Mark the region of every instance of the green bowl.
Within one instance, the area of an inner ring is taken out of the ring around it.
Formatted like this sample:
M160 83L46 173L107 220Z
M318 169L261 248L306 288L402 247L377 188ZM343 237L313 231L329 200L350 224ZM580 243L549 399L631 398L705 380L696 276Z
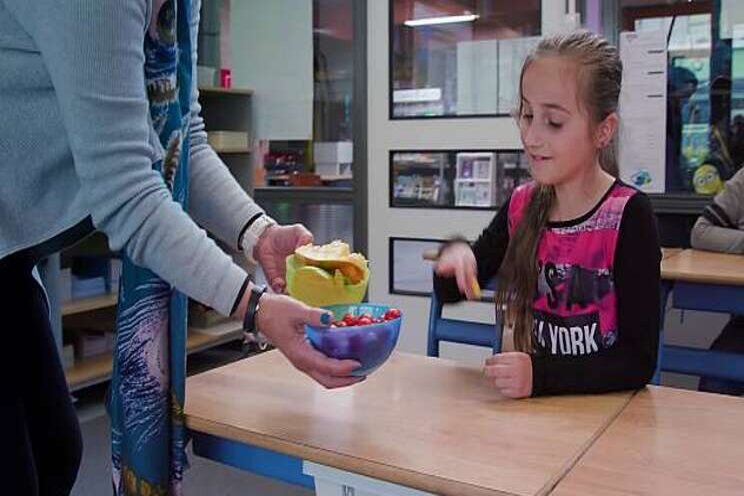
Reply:
M287 290L289 295L296 299L314 307L345 304L356 304L363 301L369 282L369 268L365 269L363 280L356 284L349 284L345 276L338 270L333 274L314 266L300 265L294 255L289 255L286 260L286 270Z

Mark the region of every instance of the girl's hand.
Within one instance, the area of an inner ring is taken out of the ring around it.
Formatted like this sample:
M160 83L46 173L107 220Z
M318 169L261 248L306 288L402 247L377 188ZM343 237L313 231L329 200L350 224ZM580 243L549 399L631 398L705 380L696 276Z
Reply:
M531 355L521 352L506 352L494 355L485 360L484 374L502 395L511 398L517 399L531 396L533 383Z
M477 267L475 257L469 245L464 242L456 242L446 247L441 253L435 266L435 271L438 275L446 277L455 277L460 293L465 295L467 299L471 300L480 298L480 289L477 279Z

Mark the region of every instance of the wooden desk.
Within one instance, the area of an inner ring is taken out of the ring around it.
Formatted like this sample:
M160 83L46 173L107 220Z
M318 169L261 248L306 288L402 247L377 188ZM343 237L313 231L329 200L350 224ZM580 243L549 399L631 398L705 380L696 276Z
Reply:
M273 351L198 375L187 379L186 424L195 434L195 453L250 470L251 466L237 454L242 446L254 446L272 451L261 456L280 453L405 487L445 495L545 495L631 399L631 393L590 396L556 397L515 401L503 399L483 381L480 369L462 366L448 360L398 353L364 382L346 389L327 391L293 369L278 352ZM422 494L418 492L397 492L385 494ZM219 447L220 440L230 444Z
M667 248L663 247L661 248L662 254L662 261L667 259L673 256L675 256L683 252L685 250L681 248Z
M663 332L666 303L670 292L672 296L672 308L728 313L744 313L744 256L716 253L694 250L683 251L663 258L661 266L662 284L662 308L661 323ZM723 379L744 380L744 356L675 345L664 345L660 350L660 370L686 374L717 377ZM664 343L662 334L660 343Z
M689 249L663 259L662 264L662 278L669 280L709 284L744 286L744 256L709 252Z
M744 428L744 399L668 388L651 387L637 394L618 418L595 443L560 483L551 495L558 496L584 496L655 495L661 496L736 495L744 494Z

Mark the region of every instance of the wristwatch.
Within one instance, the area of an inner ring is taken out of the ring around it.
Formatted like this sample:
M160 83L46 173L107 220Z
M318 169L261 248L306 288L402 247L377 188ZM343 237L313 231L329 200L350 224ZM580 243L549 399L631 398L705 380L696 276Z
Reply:
M257 324L257 318L260 306L260 298L267 292L267 287L262 285L252 285L250 289L250 294L243 322L243 328L244 334L252 334L254 335L258 333Z
M253 250L265 230L269 227L278 223L266 214L262 214L252 222L250 226L244 232L240 241L240 247L246 257L251 264L257 265L257 262L253 256Z

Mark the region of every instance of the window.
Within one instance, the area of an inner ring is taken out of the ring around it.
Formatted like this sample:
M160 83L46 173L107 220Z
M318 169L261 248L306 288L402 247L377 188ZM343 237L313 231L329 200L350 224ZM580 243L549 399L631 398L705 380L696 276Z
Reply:
M497 150L474 151L391 151L390 167L391 181L390 203L392 207L449 208L493 209L502 205L516 186L530 180L529 169L525 155L519 150Z
M732 0L687 2L682 4L636 7L632 0L622 0L624 29L639 31L664 31L667 37L668 55L666 176L666 192L690 192L712 195L721 190L724 182L740 169L744 160L744 3Z
M536 42L541 24L540 0L523 0L517 3L494 0L391 0L391 118L497 115L508 114L514 106L517 82L523 59Z

